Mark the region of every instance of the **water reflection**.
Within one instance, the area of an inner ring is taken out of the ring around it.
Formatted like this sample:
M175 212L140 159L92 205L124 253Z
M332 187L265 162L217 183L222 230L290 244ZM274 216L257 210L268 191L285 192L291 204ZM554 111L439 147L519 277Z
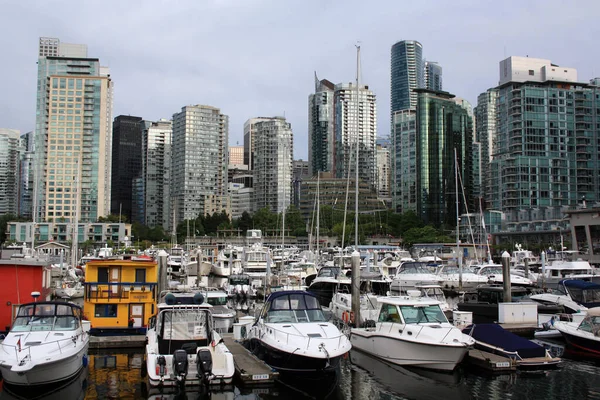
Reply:
M462 371L458 369L451 373L438 372L419 368L402 367L387 363L356 350L351 350L350 359L353 364L363 370L368 371L369 375L375 379L377 385L368 384L358 373L351 374L351 392L347 398L370 398L374 391L379 390L390 395L403 396L408 399L432 399L439 400L442 393L445 400L458 399L464 399L470 397L468 388L461 384L463 378Z
M0 399L4 400L17 399L27 399L31 400L35 399L54 400L71 400L84 399L88 385L88 369L83 369L79 374L69 381L53 385L42 385L34 388L27 386L23 387L4 384L0 395Z

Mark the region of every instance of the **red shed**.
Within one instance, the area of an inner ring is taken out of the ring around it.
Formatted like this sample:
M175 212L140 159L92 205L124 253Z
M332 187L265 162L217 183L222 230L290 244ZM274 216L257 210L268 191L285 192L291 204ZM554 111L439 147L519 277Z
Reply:
M15 258L11 259L0 259L0 332L4 332L10 330L15 313L19 305L33 301L31 293L36 291L41 293L40 299L49 299L51 294L50 287L50 272L49 268L50 264L48 260L39 260L35 258Z

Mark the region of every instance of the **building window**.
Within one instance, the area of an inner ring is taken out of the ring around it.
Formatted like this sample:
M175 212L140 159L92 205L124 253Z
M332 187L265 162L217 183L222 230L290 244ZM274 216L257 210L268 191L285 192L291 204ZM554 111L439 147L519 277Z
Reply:
M96 305L95 306L95 317L101 317L112 318L117 317L117 304L98 304Z
M529 74L530 76L534 76L535 72L534 74L534 70L529 70Z
M146 269L136 269L135 272L135 282L144 283L146 282Z
M108 283L109 281L109 272L107 267L102 267L98 268L98 282L101 283Z

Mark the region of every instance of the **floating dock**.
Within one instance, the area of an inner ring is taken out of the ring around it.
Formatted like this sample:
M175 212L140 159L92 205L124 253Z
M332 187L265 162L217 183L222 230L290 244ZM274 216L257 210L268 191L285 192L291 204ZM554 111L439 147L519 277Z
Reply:
M516 371L517 367L515 360L495 354L476 349L469 350L469 352L465 360L468 364L479 368L483 368L486 372L497 374L508 373L513 373Z
M224 343L232 354L235 362L235 375L243 385L256 385L273 384L280 374L272 370L269 366L259 359L249 351L240 343L234 340L232 336L228 334L223 337Z
M90 336L89 347L91 349L143 349L146 343L146 339L145 335L124 335L120 336Z

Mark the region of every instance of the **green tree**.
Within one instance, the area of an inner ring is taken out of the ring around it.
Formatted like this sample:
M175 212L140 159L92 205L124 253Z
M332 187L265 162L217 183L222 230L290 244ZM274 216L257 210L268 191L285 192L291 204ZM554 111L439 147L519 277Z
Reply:
M251 229L253 225L253 219L251 215L246 211L244 211L239 219L238 218L236 222L238 230L239 229L244 233L249 229Z
M295 205L290 205L286 212L286 217L285 221L286 227L286 232L289 232L289 235L294 236L306 236L306 224L299 209Z
M452 238L444 234L437 229L429 225L422 228L412 228L406 231L403 235L403 241L405 245L410 246L416 243L443 243L452 242Z
M117 223L121 222L122 223L127 223L129 222L126 215L121 215L121 216L113 214L109 214L108 216L102 216L98 217L98 222Z

